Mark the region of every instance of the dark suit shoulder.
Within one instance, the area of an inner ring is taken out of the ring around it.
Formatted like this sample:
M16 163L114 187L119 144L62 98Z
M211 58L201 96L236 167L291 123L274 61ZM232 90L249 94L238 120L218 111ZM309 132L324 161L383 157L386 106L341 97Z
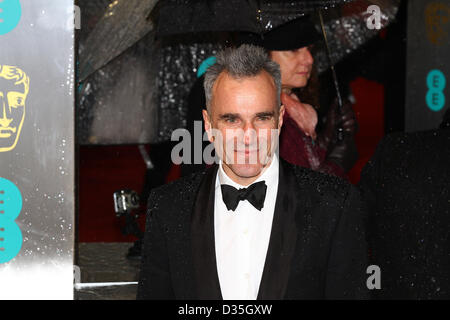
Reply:
M352 185L348 181L333 175L331 175L299 166L288 164L293 171L300 189L313 195L320 198L324 197L328 199L334 198L337 199L341 199L346 197Z
M450 153L450 132L449 128L444 130L434 130L414 132L404 133L395 133L387 135L383 138L379 144L379 148L381 152L397 153L402 154L403 157L414 154L416 152L422 153L428 149L432 149L436 151Z
M173 181L164 185L158 187L151 190L148 202L148 212L155 211L159 211L164 212L164 214L178 213L180 208L182 208L186 205L186 201L193 201L201 182L206 172L206 171L197 172Z
M405 133L396 133L385 136L379 144L374 155L370 160L362 172L361 179L364 182L368 177L372 179L379 180L381 175L390 181L396 177L405 182L412 176L419 180L423 180L424 176L438 177L443 178L445 172L448 172L448 161L450 161L450 130L445 129L441 130L435 130Z
M159 196L172 195L172 197L174 193L182 194L191 190L192 187L199 184L201 180L205 173L206 171L196 172L180 178L155 188L150 191L154 194Z

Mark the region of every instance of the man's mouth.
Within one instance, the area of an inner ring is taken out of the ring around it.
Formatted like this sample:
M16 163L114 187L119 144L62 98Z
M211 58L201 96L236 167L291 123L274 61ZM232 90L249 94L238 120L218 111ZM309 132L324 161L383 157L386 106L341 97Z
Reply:
M248 154L249 153L258 152L259 149L252 149L245 148L241 149L235 149L235 152L240 153L244 153Z
M243 150L235 150L235 155L237 158L238 164L240 160L241 161L246 161L243 163L247 164L247 161L250 161L250 165L252 162L252 160L248 160L249 159L254 159L253 161L257 161L257 159L259 155L259 150L257 149L247 149ZM244 160L244 159L248 159L247 160Z

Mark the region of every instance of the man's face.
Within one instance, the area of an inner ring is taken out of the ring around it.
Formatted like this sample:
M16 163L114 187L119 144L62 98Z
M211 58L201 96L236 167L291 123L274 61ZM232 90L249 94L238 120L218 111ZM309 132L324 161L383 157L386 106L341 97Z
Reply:
M25 116L25 106L26 96L23 84L15 85L15 80L8 80L0 77L0 152L8 151L13 149L18 141Z
M284 111L284 107L279 108L276 95L277 91L273 80L267 72L261 72L258 76L239 79L234 79L224 71L216 81L213 88L213 96L210 108L210 114L204 109L203 114L205 122L205 129L208 133L210 141L214 143L217 155L222 159L224 171L235 181L243 185L248 185L258 178L265 166L269 165L278 144L279 128L281 128Z

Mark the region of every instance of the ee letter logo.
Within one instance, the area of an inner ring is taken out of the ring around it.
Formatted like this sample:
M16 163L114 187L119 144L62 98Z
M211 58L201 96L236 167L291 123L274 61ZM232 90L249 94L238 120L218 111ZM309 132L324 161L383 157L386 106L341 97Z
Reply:
M446 86L446 79L444 74L438 69L434 69L429 72L427 76L426 82L427 82L428 91L426 95L426 102L428 107L433 111L438 112L444 107L445 103L445 99L444 90Z

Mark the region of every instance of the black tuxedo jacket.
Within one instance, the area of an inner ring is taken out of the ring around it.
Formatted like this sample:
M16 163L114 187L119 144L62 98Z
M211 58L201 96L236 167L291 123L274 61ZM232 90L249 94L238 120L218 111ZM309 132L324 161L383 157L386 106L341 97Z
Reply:
M374 155L363 170L360 182L364 197L370 209L368 220L367 236L369 244L371 263L378 265L381 270L381 290L376 290L375 298L384 299L450 299L450 129L407 133L397 133L386 136L380 143Z
M271 300L278 299L363 299L369 296L366 281L367 260L365 234L363 226L364 211L356 188L341 179L292 165L280 159L279 185L269 245L257 299ZM214 232L214 213L215 181L218 165L154 190L149 197L147 222L142 255L142 262L137 299L222 299L216 264Z

